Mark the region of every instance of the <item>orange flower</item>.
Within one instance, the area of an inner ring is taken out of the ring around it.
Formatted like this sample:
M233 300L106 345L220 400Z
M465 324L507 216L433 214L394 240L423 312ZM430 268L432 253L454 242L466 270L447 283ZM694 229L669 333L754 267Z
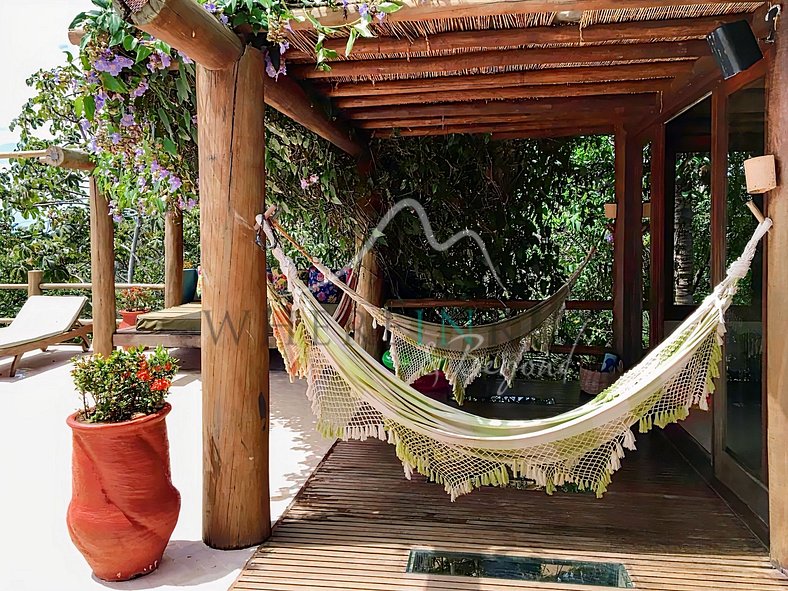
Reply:
M141 380L142 381L146 381L146 382L151 380L151 376L148 370L146 369L141 369L136 373L137 378Z
M152 391L164 391L168 390L171 385L171 383L169 380L162 378L153 381L151 388Z

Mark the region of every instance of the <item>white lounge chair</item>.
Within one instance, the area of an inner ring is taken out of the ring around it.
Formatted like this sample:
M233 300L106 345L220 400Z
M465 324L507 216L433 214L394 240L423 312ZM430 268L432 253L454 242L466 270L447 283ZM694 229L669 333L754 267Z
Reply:
M80 323L79 317L88 299L83 296L30 296L14 320L8 327L0 328L0 357L14 357L8 377L14 377L18 363L24 353L39 349L45 352L48 346L63 343L72 339L80 339L83 351L87 351L90 347L86 336L92 331L92 325Z

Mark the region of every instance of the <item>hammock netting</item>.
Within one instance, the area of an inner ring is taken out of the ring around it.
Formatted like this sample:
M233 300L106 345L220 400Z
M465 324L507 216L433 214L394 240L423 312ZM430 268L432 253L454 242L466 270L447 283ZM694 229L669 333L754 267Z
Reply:
M549 493L567 483L602 496L627 449L634 449L635 439L630 427L638 425L641 433L685 418L693 405L705 409L719 371L725 314L740 279L746 275L760 238L768 231L772 220L761 222L741 256L730 267L727 276L699 306L668 338L610 387L584 406L556 416L537 420L496 420L475 416L426 397L380 365L356 343L317 302L297 276L295 267L278 245L267 221L263 226L293 294L292 310L279 309L291 319L274 328L291 376L307 379L307 392L321 432L326 436L351 439L379 438L393 445L408 477L415 471L442 485L453 500L483 485L506 485L512 477L531 479Z
M384 326L390 341L390 350L397 376L409 384L436 370L442 370L452 387L454 399L462 405L466 387L478 377L490 365L497 368L510 387L525 353L534 349L547 352L563 313L565 304L573 285L595 253L595 249L591 250L581 264L562 287L549 297L534 306L511 317L491 324L464 327L428 322L392 312L374 305L363 298L350 286L344 284L325 266L294 243L318 270L371 315L376 325Z

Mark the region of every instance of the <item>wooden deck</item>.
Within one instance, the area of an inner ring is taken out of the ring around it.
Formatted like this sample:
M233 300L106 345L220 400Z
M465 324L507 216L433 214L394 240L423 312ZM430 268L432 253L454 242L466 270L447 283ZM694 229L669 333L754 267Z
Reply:
M640 438L638 452L629 453L603 500L580 494L557 494L552 497L538 491L483 489L451 503L442 488L418 478L407 482L390 446L376 441L338 443L301 492L275 529L272 538L260 548L233 586L235 590L283 591L304 590L412 591L419 588L446 591L479 591L536 588L547 590L589 590L601 587L415 574L405 573L411 548L617 562L624 563L636 588L671 591L775 591L788 588L788 579L770 566L767 551L726 505L675 452L660 433Z

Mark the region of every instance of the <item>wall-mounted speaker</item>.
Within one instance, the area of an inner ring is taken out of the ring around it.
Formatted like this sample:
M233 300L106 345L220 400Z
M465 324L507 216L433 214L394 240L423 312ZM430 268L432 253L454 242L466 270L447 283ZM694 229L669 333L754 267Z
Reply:
M723 77L727 79L747 69L763 58L763 55L753 32L747 20L741 20L722 25L707 35L707 39L714 57L723 73Z

